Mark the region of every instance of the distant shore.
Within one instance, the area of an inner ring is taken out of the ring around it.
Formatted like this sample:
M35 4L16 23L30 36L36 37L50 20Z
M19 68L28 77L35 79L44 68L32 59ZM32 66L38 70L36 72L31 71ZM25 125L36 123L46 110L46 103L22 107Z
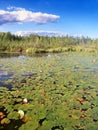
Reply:
M98 51L98 41L97 39L93 39L86 37L78 37L66 36L62 37L58 36L59 37L52 36L54 37L43 36L33 35L33 34L29 36L24 36L26 37L21 36L13 35L9 32L6 33L0 32L0 53L22 53L26 54L43 53L53 53L70 52L88 52L92 52L97 53Z

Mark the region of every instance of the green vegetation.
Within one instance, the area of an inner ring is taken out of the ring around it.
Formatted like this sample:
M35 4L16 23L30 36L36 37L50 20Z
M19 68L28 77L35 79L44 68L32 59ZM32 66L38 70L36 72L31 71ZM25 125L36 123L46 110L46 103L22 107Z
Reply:
M97 130L98 128L98 54L90 53L83 53L72 52L68 53L53 54L35 57L36 56L21 56L8 58L0 58L0 82L4 85L1 85L0 90L0 130L58 130Z
M14 52L31 54L33 56L19 55L17 57L14 55L9 57L3 58L2 54L0 61L0 130L53 130L97 130L98 128L98 52L98 39L94 40L87 37L77 38L67 36L65 37L53 37L32 35L24 37L12 35L9 31L8 33L0 33L0 52ZM41 57L40 54L45 53ZM33 54L37 55L37 57L33 55ZM59 52L65 52L63 53L58 53Z
M98 50L98 39L94 40L87 37L88 38L83 37L79 38L80 37L71 37L73 36L58 37L60 36L56 37L43 36L33 35L33 34L29 36L24 37L13 35L9 32L6 33L0 32L0 52L20 52L32 54L33 53L45 53L50 52L48 53L55 52L60 52L77 51L82 51L97 52Z

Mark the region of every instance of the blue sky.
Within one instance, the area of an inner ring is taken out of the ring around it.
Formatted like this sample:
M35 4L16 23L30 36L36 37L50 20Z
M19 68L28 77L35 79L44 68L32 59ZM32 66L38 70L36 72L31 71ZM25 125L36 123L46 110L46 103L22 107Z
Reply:
M9 31L13 33L22 33L26 32L27 33L35 31L50 31L63 33L75 36L76 35L81 36L79 35L88 36L94 38L98 38L98 0L0 0L0 31L6 32Z

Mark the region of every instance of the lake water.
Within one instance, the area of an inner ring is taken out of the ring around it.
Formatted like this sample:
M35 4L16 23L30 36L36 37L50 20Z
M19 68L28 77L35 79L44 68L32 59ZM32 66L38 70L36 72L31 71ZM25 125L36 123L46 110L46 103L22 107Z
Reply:
M79 81L77 80L89 82L93 84L96 84L98 77L98 55L91 54L73 53L64 53L62 54L50 54L40 55L30 56L14 54L13 55L9 54L2 54L0 57L0 84L3 86L10 86L10 84L12 88L14 81L18 81L17 82L26 78L26 80L31 77L32 78L42 76L43 79L46 78L48 79L48 77L50 74L52 78L60 80L61 78L61 81L63 77L67 78L68 81L72 78L74 82ZM45 82L47 82L46 80Z
M23 129L30 130L57 130L55 129L62 130L98 130L98 54L90 53L78 53L74 52L72 53L67 53L35 55L31 56L23 55L1 55L0 60L0 114L4 114L4 117L0 116L0 129L3 130L9 129L12 130L25 130ZM19 110L25 115L22 119L19 118ZM27 99L28 102L26 103L23 102L23 99Z

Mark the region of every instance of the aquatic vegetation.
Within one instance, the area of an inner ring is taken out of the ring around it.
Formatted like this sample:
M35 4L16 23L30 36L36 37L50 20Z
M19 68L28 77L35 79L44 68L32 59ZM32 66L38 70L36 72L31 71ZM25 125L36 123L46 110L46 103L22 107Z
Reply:
M30 56L14 57L3 59L5 58L0 58L0 69L2 73L6 71L8 75L11 71L13 73L9 76L8 76L6 80L2 79L1 81L4 85L0 85L0 129L3 130L9 129L12 130L86 130L91 129L97 130L98 124L98 66L98 55L87 53L78 53L72 52L74 53L50 54L44 55L36 57L34 56ZM96 59L94 63L91 60ZM10 84L10 87L5 86ZM1 73L0 77L3 74Z
M18 113L21 120L24 116L24 111L22 110L18 110Z

